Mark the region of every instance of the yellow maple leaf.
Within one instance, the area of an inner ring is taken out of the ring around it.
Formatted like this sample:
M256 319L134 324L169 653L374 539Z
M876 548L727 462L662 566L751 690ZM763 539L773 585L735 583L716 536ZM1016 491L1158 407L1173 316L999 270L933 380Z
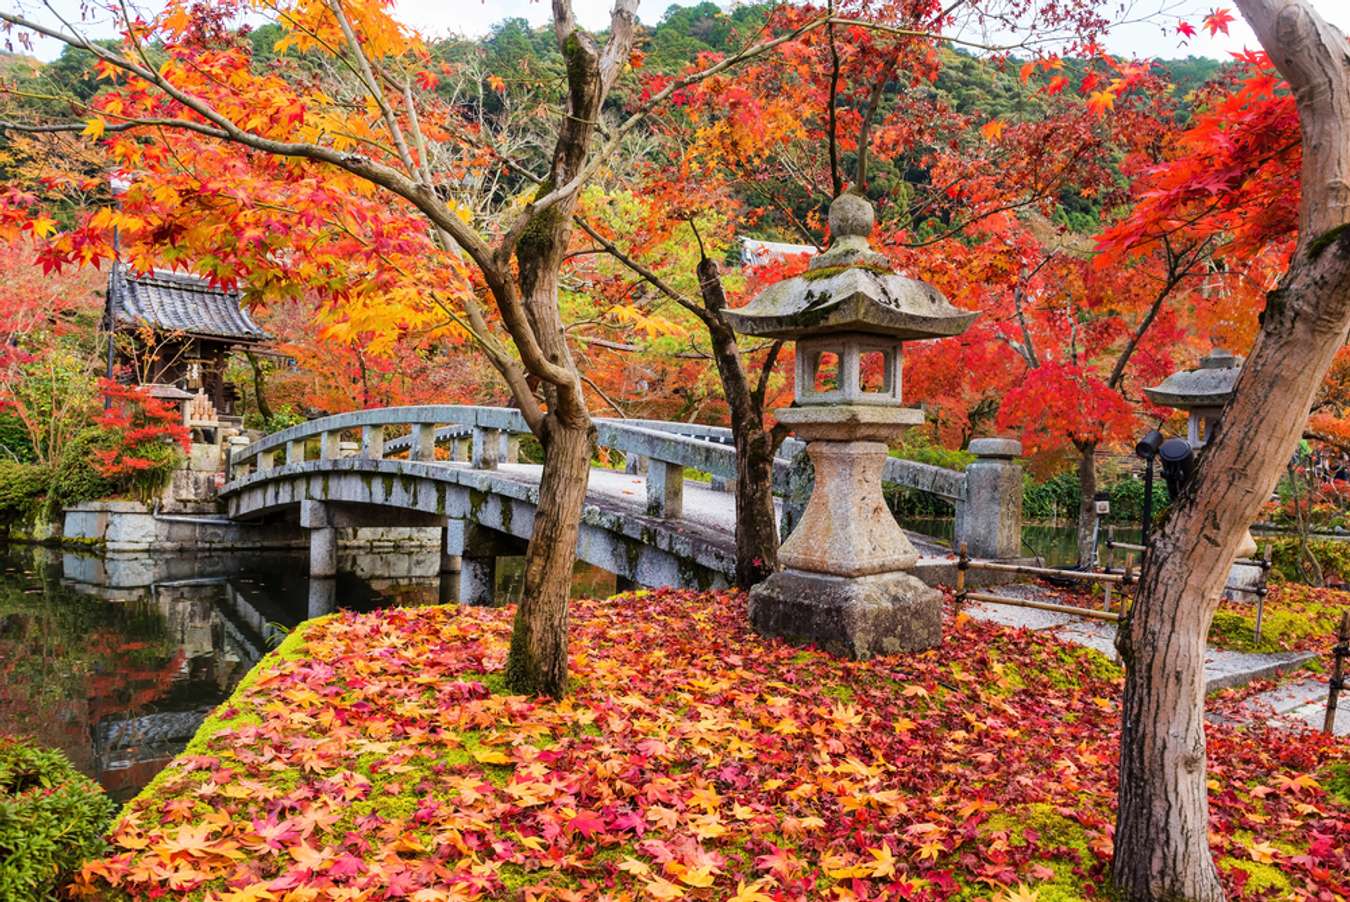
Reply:
M748 885L742 882L738 882L737 891L729 900L729 902L772 902L774 898L759 891L768 883L768 879L760 879Z
M645 884L647 892L655 899L663 900L680 898L685 895L685 891L677 885L661 878L657 878Z
M103 136L106 128L106 123L100 118L95 117L86 120L84 129L81 131L81 135L97 140Z
M997 896L995 902L1036 902L1040 899L1038 890L1033 889L1022 883L1021 883L1014 889L1006 890Z

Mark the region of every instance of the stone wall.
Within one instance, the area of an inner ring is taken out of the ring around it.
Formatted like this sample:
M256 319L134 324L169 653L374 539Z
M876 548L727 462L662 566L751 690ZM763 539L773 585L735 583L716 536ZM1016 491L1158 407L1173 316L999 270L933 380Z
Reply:
M63 534L68 541L101 544L107 552L124 554L157 551L187 551L301 549L308 547L306 533L295 523L282 522L259 525L234 523L218 515L170 514L155 513L136 501L100 501L78 505L65 511ZM362 527L338 530L338 542L341 547L374 552L428 548L439 550L441 534L438 528L404 527Z

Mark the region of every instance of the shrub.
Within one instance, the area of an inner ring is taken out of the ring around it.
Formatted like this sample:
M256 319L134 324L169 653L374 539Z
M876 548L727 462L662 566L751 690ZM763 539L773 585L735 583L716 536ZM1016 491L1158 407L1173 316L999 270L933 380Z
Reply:
M15 740L0 738L0 899L56 900L60 890L85 859L99 855L104 849L102 834L114 815L115 805L94 781L77 772L61 752L36 748Z
M1350 583L1350 542L1334 540L1310 540L1308 546L1320 566L1325 580L1329 583ZM1272 568L1275 575L1291 582L1302 582L1304 578L1300 571L1298 556L1298 538L1282 538L1272 543Z
M103 475L96 467L96 452L111 448L111 437L104 430L95 428L83 431L68 443L52 477L51 490L54 501L62 507L115 494L119 488L115 481Z
M49 472L40 465L0 459L0 525L6 525L29 518L37 510L41 497L46 494L51 480Z

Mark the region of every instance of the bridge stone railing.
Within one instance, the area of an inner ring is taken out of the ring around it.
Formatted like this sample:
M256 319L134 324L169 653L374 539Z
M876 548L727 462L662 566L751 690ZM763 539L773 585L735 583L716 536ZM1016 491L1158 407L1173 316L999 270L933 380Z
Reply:
M265 471L279 464L303 463L312 448L321 460L349 456L378 459L404 454L411 460L435 460L437 445L450 447L450 460L467 463L478 469L496 469L499 463L516 463L520 436L530 433L525 420L516 409L454 405L427 405L358 411L312 420L268 436L231 454L227 481L246 471ZM975 557L1015 558L1020 550L1022 477L1015 459L1020 453L1020 443L1005 439L976 439L969 448L978 458L964 473L893 457L886 461L882 481L936 495L954 504L957 536ZM646 512L650 517L679 518L683 512L684 469L690 468L710 474L715 486L725 488L735 483L737 464L731 429L723 427L650 420L596 418L598 445L624 454L631 472L646 468ZM802 442L790 438L781 445L774 466L774 492L784 498L780 531L785 536L795 525L811 492L812 470ZM408 428L407 434L386 438L387 428ZM359 431L360 443L342 439Z

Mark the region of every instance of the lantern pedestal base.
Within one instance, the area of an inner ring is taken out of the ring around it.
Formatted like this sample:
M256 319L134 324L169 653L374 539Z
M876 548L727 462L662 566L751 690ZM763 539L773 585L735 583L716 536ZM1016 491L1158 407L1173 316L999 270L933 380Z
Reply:
M749 604L750 621L759 634L801 644L812 643L833 654L855 659L929 649L941 644L942 594L909 573L897 572L858 577L844 577L786 569L774 574L751 590Z

